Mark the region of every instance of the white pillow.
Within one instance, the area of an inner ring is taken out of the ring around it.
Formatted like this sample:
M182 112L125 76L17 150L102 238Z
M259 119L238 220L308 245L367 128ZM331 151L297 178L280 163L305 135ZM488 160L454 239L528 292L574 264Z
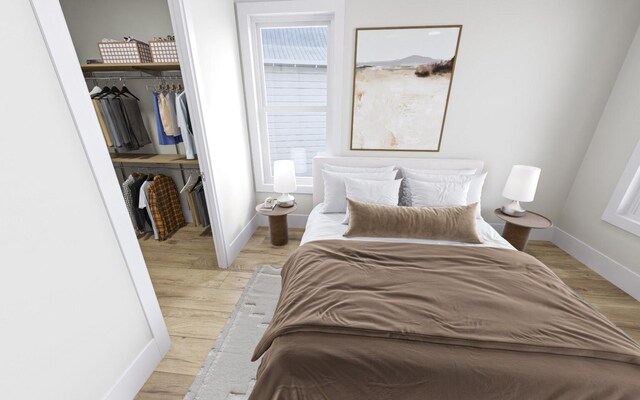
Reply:
M402 179L387 181L364 180L364 179L345 178L346 190L346 198L353 200L368 203L397 206L398 204L400 186ZM347 206L346 216L342 224L348 224L349 220L349 211Z
M324 185L324 202L323 213L345 213L347 208L345 178L356 178L380 181L390 181L396 179L397 171L361 173L341 173L337 172L323 171Z
M481 199L483 186L488 172L483 172L485 173L474 175L445 175L425 174L407 173L407 178L414 180L426 182L463 182L469 180L470 184L467 196L467 204L478 203L476 214L477 219L481 218ZM408 205L410 205L411 189L410 184L406 180L400 196L405 200L409 199Z
M324 171L337 172L356 173L379 172L386 172L394 170L395 166L371 167L360 167L338 166L326 164L322 167Z
M456 181L430 182L408 179L411 190L411 203L413 207L441 207L463 205L467 205L467 196L470 184L470 180L455 182Z
M407 177L409 176L405 173L424 174L451 175L474 175L477 171L477 169L461 169L457 170L453 169L422 169L402 168L403 177Z

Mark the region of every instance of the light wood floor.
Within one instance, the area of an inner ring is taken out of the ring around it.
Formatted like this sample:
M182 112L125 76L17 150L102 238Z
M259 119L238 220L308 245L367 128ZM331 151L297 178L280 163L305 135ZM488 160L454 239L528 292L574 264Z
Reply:
M247 282L258 265L267 264L280 266L299 245L303 230L290 229L290 243L282 247L270 246L267 228L261 228L257 231L231 267L227 270L217 269L211 236L200 236L202 229L189 226L182 229L170 240L163 242L156 241L151 238L141 239L140 243L172 340L171 349L139 393L136 399L182 399L238 300ZM591 270L549 242L531 241L527 251L549 266L559 277L635 339L640 341L640 304Z
M224 270L217 267L212 238L208 236L201 236L202 229L190 225L181 229L169 240L160 242L148 237L139 240L149 272L173 343L168 353L139 393L136 399L155 399L170 400L183 398L240 296L246 284L258 265L267 264L281 266L289 256L299 245L303 229L290 229L290 241L286 246L278 247L270 245L267 228L259 228L229 269Z

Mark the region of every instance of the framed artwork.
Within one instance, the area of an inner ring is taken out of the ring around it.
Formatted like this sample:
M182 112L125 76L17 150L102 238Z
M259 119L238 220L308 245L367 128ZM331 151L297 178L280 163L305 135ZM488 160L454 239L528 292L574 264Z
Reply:
M351 150L416 151L439 152L456 60L462 25L374 28L356 28L355 64L353 88Z

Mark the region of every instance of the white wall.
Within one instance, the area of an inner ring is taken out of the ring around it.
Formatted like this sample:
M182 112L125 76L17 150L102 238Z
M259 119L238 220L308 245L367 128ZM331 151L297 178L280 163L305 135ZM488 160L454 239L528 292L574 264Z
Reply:
M636 35L607 104L592 141L582 163L562 213L562 217L558 225L563 230L625 266L640 274L640 237L634 235L601 220L602 215L635 147L640 140L640 53L640 30Z
M255 214L256 203L246 118L236 25L234 5L232 1L187 0L185 6L191 36L195 42L192 48L194 55L202 104L206 144L209 150L215 182L222 227L226 242L230 247L230 261L243 246L250 236L254 227L249 224Z
M151 334L83 149L28 0L2 2L0 16L0 50L4 56L0 68L0 74L5 77L4 90L12 95L0 97L5 132L10 135L0 150L0 182L2 189L0 200L0 264L2 271L0 286L0 384L3 398L26 399L98 399L103 397L133 360L151 340Z
M478 1L454 0L347 0L345 14L342 132L340 155L373 156L476 158L484 160L489 173L483 195L483 215L490 221L495 221L492 210L505 202L500 194L512 164L530 164L543 168L536 201L525 206L557 220L578 168L592 136L616 76L640 20L640 2L632 0L611 1L603 0L523 0L519 1L489 0ZM462 24L463 30L440 153L349 152L355 27ZM310 195L297 194L300 206L298 213L307 213L311 207ZM260 200L268 194L256 193Z

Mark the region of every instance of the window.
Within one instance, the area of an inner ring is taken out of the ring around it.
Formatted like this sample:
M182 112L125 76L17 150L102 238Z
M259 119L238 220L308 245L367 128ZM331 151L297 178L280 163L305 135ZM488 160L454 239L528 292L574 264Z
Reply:
M327 152L336 126L339 94L336 89L340 70L334 66L341 52L337 45L338 29L336 7L341 1L289 1L283 2L237 3L248 118L251 140L256 187L257 191L273 191L273 163L278 160L289 159L294 160L299 192L311 192L312 160L315 155Z
M618 184L602 217L602 219L618 227L636 235L640 237L640 141L636 147L624 172Z

